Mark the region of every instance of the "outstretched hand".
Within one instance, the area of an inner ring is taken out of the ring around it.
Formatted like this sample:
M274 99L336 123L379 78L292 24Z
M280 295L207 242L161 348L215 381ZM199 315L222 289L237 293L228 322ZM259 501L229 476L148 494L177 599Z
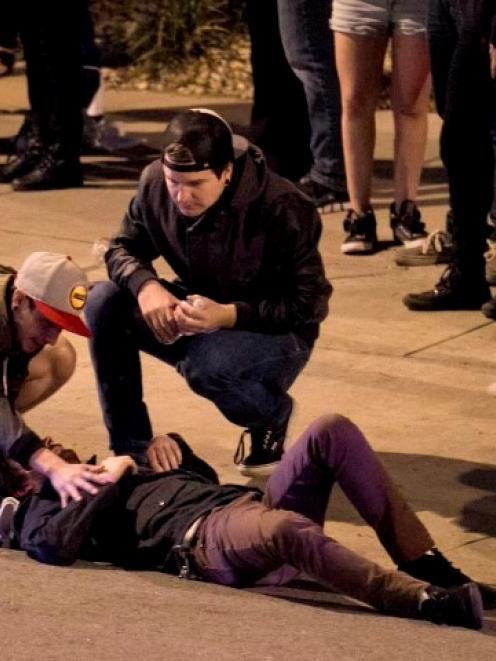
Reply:
M136 473L138 469L134 460L129 455L123 455L121 456L112 456L108 457L101 462L99 467L103 474L107 475L112 483L117 483L123 475L129 472Z

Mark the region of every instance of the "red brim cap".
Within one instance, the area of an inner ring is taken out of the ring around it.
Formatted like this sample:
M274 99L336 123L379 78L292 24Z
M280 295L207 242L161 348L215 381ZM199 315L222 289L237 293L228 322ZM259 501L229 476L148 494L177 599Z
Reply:
M79 316L58 310L40 301L34 300L36 307L43 316L54 324L63 329L88 338L91 337L91 332L87 326L82 321Z

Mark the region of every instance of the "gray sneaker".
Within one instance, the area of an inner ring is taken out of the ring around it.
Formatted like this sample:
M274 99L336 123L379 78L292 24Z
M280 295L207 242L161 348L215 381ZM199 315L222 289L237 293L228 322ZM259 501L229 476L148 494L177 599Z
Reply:
M452 238L450 234L442 230L435 230L426 237L421 245L416 247L399 249L396 253L394 260L397 265L402 266L424 266L438 264L448 263L452 260L453 249Z

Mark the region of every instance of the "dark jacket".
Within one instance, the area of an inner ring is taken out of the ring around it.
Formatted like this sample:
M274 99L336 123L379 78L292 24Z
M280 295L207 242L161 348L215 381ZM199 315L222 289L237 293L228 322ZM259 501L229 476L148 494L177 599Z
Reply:
M214 469L194 455L182 439L183 463L181 469L159 474L144 470L136 475L126 475L118 483L102 486L95 496L82 492L82 501L71 501L65 509L60 508L60 499L47 479L40 493L24 500L16 514L14 524L16 545L40 562L63 565L73 564L78 558L108 562L128 568L158 569L175 573L177 568L172 549L174 545L182 543L186 531L195 520L215 508L226 505L247 492L252 492L255 499L261 499L259 490L236 485L219 485Z
M13 318L10 309L10 303L13 291L14 275L0 273L0 453L11 458L28 467L30 456L43 446L41 439L25 423L20 415L13 406L28 372L28 363L32 356L23 353L18 342Z
M110 278L121 286L129 288L135 296L146 281L158 278L151 262L161 255L174 271L187 293L201 294L221 303L235 303L237 311L236 328L272 334L295 332L312 345L318 334L318 325L328 314L328 301L332 288L326 279L318 245L321 234L321 221L313 203L290 182L269 170L260 151L251 145L247 152L235 161L233 180L218 202L195 222L183 216L169 197L160 160L154 161L142 173L137 194L131 202L119 232L112 240L106 258Z

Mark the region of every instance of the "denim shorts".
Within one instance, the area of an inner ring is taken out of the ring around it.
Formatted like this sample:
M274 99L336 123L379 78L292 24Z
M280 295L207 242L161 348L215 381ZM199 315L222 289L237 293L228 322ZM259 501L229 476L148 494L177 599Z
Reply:
M407 35L416 35L426 33L428 0L334 0L332 10L331 29L337 32L367 36L382 35L389 35L395 33Z

